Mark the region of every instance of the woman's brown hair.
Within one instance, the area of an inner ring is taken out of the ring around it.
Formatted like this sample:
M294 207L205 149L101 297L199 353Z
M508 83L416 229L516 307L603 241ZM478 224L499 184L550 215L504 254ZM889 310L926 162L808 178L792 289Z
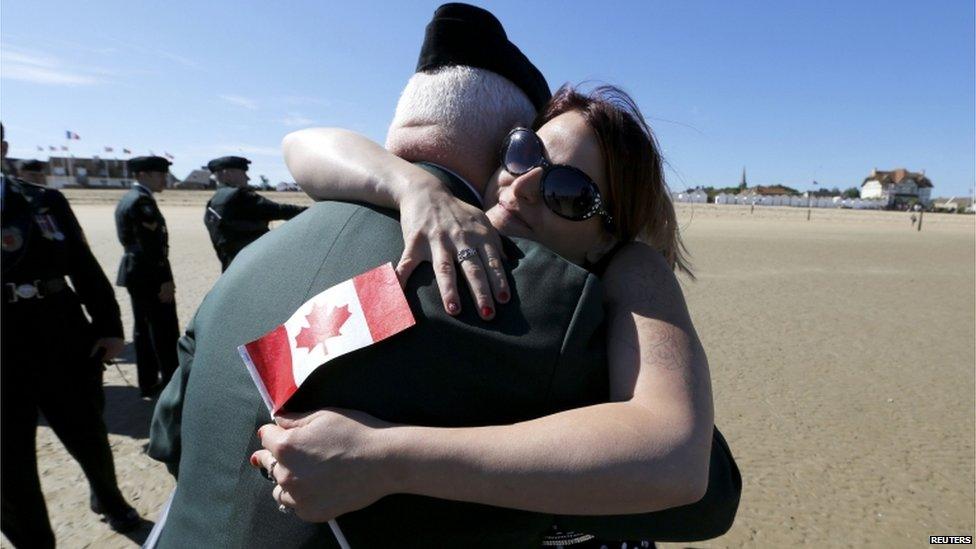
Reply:
M660 252L674 269L683 271L693 277L687 257L687 252L679 233L675 211L664 176L663 163L655 137L633 100L619 88L607 85L597 87L586 95L566 83L556 92L534 124L535 129L561 114L575 110L582 115L597 136L605 161L609 196L604 199L613 218L611 231L621 243L640 239Z

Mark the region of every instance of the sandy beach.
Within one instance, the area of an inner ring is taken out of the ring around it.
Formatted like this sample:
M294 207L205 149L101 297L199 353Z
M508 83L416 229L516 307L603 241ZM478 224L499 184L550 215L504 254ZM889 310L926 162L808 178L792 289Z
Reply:
M678 216L699 280L681 279L691 314L708 355L713 382L717 424L727 437L743 474L744 488L737 523L726 536L694 547L755 547L826 546L916 547L928 544L929 535L972 535L974 531L974 451L976 396L976 216L925 214L922 232L914 231L905 213L815 209L807 222L805 209L722 206L681 204ZM107 422L122 491L144 518L153 521L174 484L164 467L143 454L153 402L138 398L131 345L131 307L125 289L116 289L129 344L122 362L106 371ZM80 469L46 425L38 428L38 463L53 526L61 547L134 547L143 541L150 525L125 537L114 533L88 509L88 488ZM185 325L221 271L201 219L209 192L165 191L158 200L169 227L181 327ZM121 253L112 216L121 191L66 191L97 258L113 282ZM275 200L303 203L308 200L298 193L268 193Z

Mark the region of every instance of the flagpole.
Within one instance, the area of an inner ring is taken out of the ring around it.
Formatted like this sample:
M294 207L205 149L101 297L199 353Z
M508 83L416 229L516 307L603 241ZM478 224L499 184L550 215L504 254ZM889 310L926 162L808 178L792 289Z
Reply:
M71 156L70 145L70 137L66 131L65 147L65 151L67 154L68 178L70 184L74 175L73 174L73 160Z

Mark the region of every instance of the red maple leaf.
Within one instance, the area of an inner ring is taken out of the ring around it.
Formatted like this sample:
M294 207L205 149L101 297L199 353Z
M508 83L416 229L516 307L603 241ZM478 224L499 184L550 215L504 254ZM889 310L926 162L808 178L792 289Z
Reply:
M321 343L327 354L325 343L328 338L339 336L341 327L351 315L346 304L337 308L332 306L327 313L325 304L314 303L311 311L306 317L310 327L303 327L296 338L296 347L305 348L310 352Z

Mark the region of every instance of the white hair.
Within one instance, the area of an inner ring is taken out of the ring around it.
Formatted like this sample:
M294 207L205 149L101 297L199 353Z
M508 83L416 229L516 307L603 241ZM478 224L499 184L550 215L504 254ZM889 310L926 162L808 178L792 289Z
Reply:
M497 166L497 150L506 134L515 126L529 126L536 115L534 107L526 94L509 80L491 71L465 66L446 66L433 71L416 73L409 80L399 99L395 115L388 132L386 146L391 152L411 161L432 161L445 165L470 179L473 184L481 186Z

